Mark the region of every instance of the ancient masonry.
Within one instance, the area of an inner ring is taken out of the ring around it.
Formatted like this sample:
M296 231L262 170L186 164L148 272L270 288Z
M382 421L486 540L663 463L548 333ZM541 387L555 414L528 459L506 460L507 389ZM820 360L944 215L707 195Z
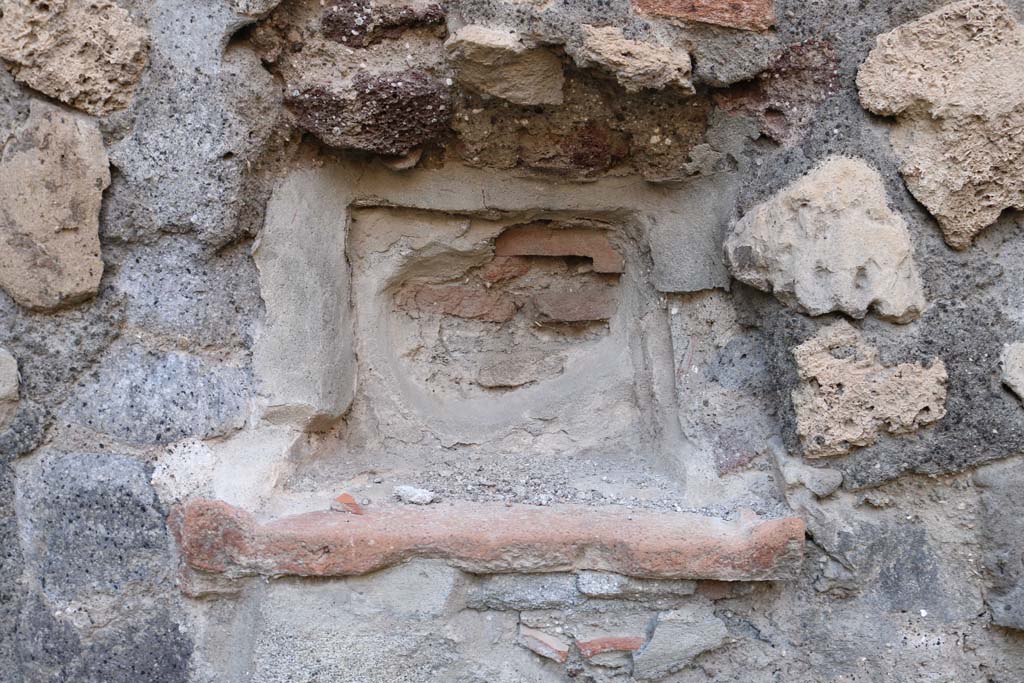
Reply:
M1024 683L1024 0L0 0L0 683Z

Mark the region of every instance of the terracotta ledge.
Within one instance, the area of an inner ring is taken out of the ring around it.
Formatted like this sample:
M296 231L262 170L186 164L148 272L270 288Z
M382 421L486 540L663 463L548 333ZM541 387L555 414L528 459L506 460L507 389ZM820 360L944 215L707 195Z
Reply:
M802 560L804 522L796 517L761 521L750 516L734 523L687 513L662 513L614 507L558 506L541 507L494 504L451 503L421 507L406 505L367 508L362 516L330 511L287 516L261 525L252 514L219 501L194 500L173 510L170 521L188 568L233 578L252 575L345 576L366 574L414 558L440 558L471 573L537 572L602 570L636 577L744 581L792 578L798 571Z

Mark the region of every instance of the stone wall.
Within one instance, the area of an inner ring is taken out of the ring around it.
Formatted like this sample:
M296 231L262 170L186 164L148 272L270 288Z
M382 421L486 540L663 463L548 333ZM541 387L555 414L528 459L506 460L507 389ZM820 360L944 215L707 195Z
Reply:
M549 682L788 683L875 681L1014 683L1024 680L1024 180L1024 3L1017 0L736 0L0 0L0 550L0 679L5 683Z

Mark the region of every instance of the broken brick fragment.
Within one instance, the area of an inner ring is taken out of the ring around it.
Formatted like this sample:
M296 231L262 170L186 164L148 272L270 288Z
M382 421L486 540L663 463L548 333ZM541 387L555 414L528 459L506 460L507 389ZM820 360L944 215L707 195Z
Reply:
M472 286L449 284L408 284L396 294L395 299L397 307L408 312L418 312L449 315L463 318L484 320L490 322L507 322L515 315L516 309L514 301L503 293Z
M600 273L622 273L624 268L624 260L620 253L614 249L604 231L584 228L553 228L540 224L512 228L499 235L495 242L495 255L500 256L576 256L590 258L593 262L594 271Z
M642 636L608 636L582 641L577 640L576 644L582 656L588 659L597 655L608 652L633 652L639 650L643 645L646 639Z
M549 291L536 294L533 298L533 302L542 318L554 322L584 322L606 320L614 315L616 308L615 288L599 284L572 291Z
M652 15L751 31L762 31L770 28L775 24L774 0L632 0L634 7L640 11Z
M331 510L359 515L363 515L363 509L351 494L345 492L336 497L331 504Z
M518 643L537 654L560 663L567 662L569 651L569 644L562 638L539 630L520 625L519 630Z

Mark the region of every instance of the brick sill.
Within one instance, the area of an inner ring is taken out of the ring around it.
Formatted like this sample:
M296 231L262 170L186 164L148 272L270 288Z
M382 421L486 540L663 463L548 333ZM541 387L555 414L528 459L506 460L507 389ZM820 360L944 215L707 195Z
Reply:
M284 517L260 524L252 514L223 502L199 499L175 508L170 520L187 568L232 579L254 575L324 577L350 576L370 573L414 558L436 558L470 573L540 572L598 570L645 578L745 581L788 579L796 575L801 565L804 539L804 522L796 517L762 520L750 515L733 522L687 513L664 513L624 508L559 505L544 507L470 503L447 503L428 506L399 505L375 507L360 515L325 510Z

